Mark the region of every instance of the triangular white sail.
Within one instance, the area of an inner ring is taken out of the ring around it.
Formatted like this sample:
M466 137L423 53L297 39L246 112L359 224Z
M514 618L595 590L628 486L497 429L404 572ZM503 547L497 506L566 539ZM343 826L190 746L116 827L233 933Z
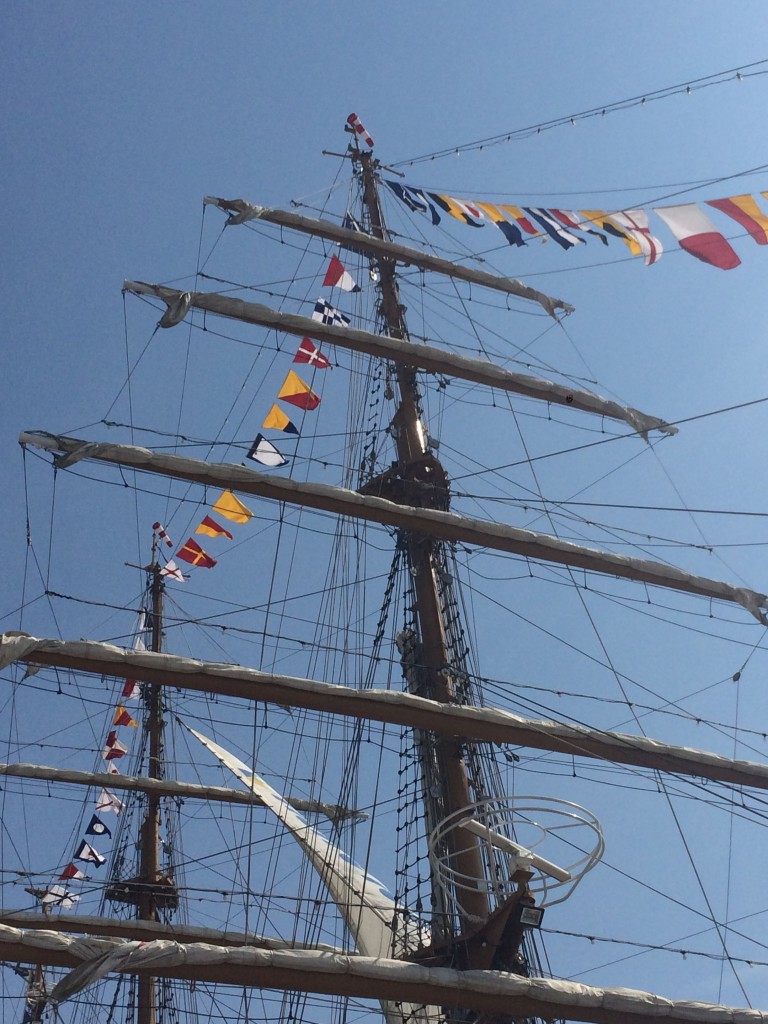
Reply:
M189 726L185 726L210 752L242 782L280 819L301 847L329 891L361 953L373 957L392 957L393 940L410 952L429 940L429 934L408 924L403 913L384 891L383 884L350 861L340 848L329 842L290 807L284 798L241 760L221 746ZM441 1012L436 1007L422 1007L404 1003L398 1004L381 1000L382 1010L390 1024L401 1024L405 1021L438 1021Z

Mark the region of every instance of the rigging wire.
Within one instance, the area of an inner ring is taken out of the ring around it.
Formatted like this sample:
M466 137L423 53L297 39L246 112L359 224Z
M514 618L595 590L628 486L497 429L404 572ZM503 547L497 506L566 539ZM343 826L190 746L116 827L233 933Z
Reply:
M604 116L608 113L640 106L676 95L687 95L704 88L723 85L734 80L740 82L745 79L768 73L768 58L674 85L639 94L620 100L614 101L571 114L500 133L472 142L464 143L418 156L403 159L390 165L396 167L410 166L447 157L538 135L545 131L566 126L572 126L580 121Z

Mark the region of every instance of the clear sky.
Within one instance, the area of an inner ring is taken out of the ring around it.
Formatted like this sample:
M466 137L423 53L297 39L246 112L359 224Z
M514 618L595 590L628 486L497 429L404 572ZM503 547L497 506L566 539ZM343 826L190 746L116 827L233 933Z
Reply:
M360 2L204 3L16 2L0 10L0 108L3 126L3 325L0 418L0 508L6 541L0 595L0 628L18 628L25 564L25 480L16 438L23 428L75 433L105 417L126 375L122 283L125 278L172 282L195 273L202 198L206 193L281 207L322 193L337 173L337 161L321 153L344 148L343 122L352 109L364 120L383 163L396 163L546 122L765 60L768 10L762 0L727 5L709 0L582 2ZM698 416L767 397L765 307L768 253L722 216L718 222L743 261L734 271L719 272L678 251L670 233L654 222L668 250L657 267L626 260L620 242L564 254L552 244L491 252L494 268L571 301L578 309L551 350L537 349L539 359L578 354L585 378L599 382L596 389L672 421ZM617 111L523 139L400 168L410 183L473 198L500 197L543 207L627 208L768 191L768 151L763 124L768 94L767 64L725 82ZM626 501L760 512L765 510L765 404L686 424L678 439L663 446L664 466ZM719 518L685 530L715 552L694 565L697 571L768 590L764 519ZM101 574L133 556L110 550L109 526L94 508L59 525L83 551L76 591L95 591ZM678 535L678 520L655 523L654 533ZM763 673L752 680L756 721ZM664 649L647 653L663 671ZM562 488L577 491L570 473ZM44 509L33 528L43 532Z

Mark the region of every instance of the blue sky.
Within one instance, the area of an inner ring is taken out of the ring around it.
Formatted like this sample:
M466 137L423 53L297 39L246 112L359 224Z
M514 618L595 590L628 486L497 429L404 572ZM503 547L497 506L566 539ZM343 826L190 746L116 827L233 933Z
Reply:
M126 375L122 283L125 277L172 282L193 274L198 258L202 196L211 194L285 207L294 199L311 204L335 178L338 161L321 153L343 149L345 116L355 109L375 139L381 161L395 163L764 60L768 12L763 2L535 3L297 3L137 3L6 4L0 15L1 108L5 135L2 293L4 309L0 451L4 468L0 505L6 540L0 619L3 628L31 627L18 616L25 562L25 482L16 437L27 427L71 433L106 416ZM743 266L724 274L680 253L657 220L668 251L657 267L626 260L620 244L565 254L551 245L501 250L480 231L492 267L573 302L578 312L533 351L539 361L567 360L603 392L670 420L689 418L766 397L764 300L768 252L729 226ZM411 183L470 197L503 196L533 205L598 208L690 201L768 190L768 172L741 177L743 171L768 164L762 126L768 91L768 76L760 74L619 111L522 140L402 168ZM615 473L610 497L627 503L763 511L765 503L765 405L686 424L678 438L659 447L659 464L634 478ZM670 560L763 590L768 586L763 520L700 519L695 526L656 519L652 532L712 544L715 554L672 550ZM135 553L110 548L110 524L101 508L82 508L63 490L57 530L79 555L69 582L79 592L92 592ZM183 354L179 338L169 332L153 364L157 394ZM576 469L541 463L542 478L559 498L581 487ZM665 684L673 644L662 635L644 655L643 670ZM689 677L723 678L736 663L730 649L715 663L690 653ZM521 649L521 671L546 675L566 671L558 658ZM211 371L215 354L195 365L211 373L210 394L223 402L236 370ZM756 670L748 696L755 721L763 714L762 674ZM33 502L33 526L44 553L47 507ZM71 635L80 635L75 613L61 611ZM455 228L461 245L473 245L472 229ZM490 662L489 674L504 675L505 655ZM140 320L129 300L126 308L130 329ZM186 409L188 430L195 428L195 410ZM642 858L630 841L625 856ZM663 197L690 188L680 200Z

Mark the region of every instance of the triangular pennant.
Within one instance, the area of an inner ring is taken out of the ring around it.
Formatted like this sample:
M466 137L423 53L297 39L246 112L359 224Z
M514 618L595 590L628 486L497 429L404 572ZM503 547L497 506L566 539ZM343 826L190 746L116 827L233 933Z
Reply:
M98 867L102 866L105 862L107 858L102 855L84 840L83 840L74 855L75 859L94 864Z
M192 538L188 538L182 547L176 553L176 557L181 559L193 565L208 568L216 567L217 561L204 551L200 545Z
M123 726L138 727L138 722L132 718L130 714L124 706L118 704L112 723L115 726Z
M108 827L95 813L92 817L86 830L86 834L95 835L106 835L110 838L112 834L111 831Z
M253 517L253 513L229 490L224 490L212 507L212 509L229 520L242 524L246 523Z
M277 405L273 405L262 424L262 428L279 430L286 433L299 434L297 427L293 423Z
M222 536L232 540L233 536L230 532L220 525L211 517L206 515L195 531L195 533L214 537L218 537Z
M112 812L118 815L122 812L124 806L121 800L117 796L107 789L102 789L96 801L96 811L101 813Z
M332 287L337 287L345 291L352 292L357 292L362 291L360 287L346 270L340 259L336 255L332 255L330 263L323 282L323 286Z
M332 368L332 364L320 351L314 343L309 338L305 337L302 340L293 361L297 363L306 363L311 365L318 369Z
M280 453L276 447L259 433L257 436L246 457L251 460L272 467L278 467L287 464L288 460Z
M320 398L293 370L289 370L284 382L278 394L278 399L294 405L306 411L313 411L320 403Z
M169 560L160 572L160 576L170 578L182 583L185 582L186 578L183 573L176 564L174 560Z

